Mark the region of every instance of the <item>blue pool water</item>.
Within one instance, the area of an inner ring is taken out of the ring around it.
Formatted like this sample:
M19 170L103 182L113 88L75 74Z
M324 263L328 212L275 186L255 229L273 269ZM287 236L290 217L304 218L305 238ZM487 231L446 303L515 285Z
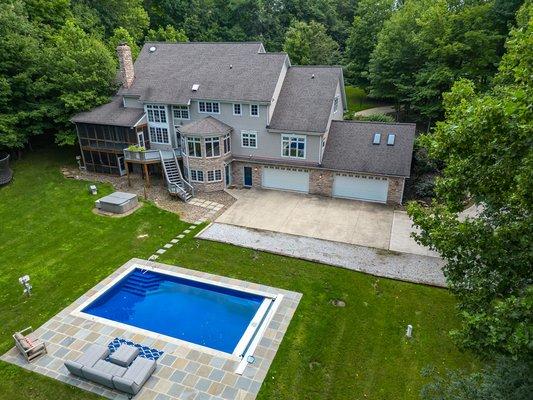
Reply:
M208 347L228 353L232 353L263 301L264 297L208 284L150 271L142 272L139 268L134 270L86 307L83 312L93 315Z

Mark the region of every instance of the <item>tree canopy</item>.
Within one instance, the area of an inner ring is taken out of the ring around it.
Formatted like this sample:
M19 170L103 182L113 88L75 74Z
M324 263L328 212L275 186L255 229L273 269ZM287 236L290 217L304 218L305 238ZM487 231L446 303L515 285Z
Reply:
M302 65L328 65L335 64L339 57L338 44L327 34L325 26L314 21L309 23L298 21L291 25L286 34L283 50L288 53L293 64Z
M442 176L436 180L436 199L429 209L415 203L410 205L409 212L422 231L417 237L418 242L437 250L447 262L444 271L450 288L457 296L463 324L454 334L459 344L485 355L504 354L519 358L531 356L533 303L533 253L530 248L533 235L533 111L531 107L533 103L533 57L530 50L533 40L533 5L523 6L520 15L520 26L513 30L506 44L506 51L490 91L477 93L475 83L465 79L458 81L444 97L445 120L436 124L434 132L421 137L420 141L427 149L430 157L443 161L445 165ZM478 205L481 211L478 217L465 219L458 213L468 204Z

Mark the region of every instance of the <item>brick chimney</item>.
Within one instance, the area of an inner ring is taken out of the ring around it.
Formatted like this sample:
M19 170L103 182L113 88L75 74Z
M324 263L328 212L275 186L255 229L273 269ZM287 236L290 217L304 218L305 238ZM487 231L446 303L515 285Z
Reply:
M131 52L131 48L127 44L123 42L117 46L117 53L119 61L120 71L122 83L123 87L128 88L131 86L134 80L134 69L132 57Z

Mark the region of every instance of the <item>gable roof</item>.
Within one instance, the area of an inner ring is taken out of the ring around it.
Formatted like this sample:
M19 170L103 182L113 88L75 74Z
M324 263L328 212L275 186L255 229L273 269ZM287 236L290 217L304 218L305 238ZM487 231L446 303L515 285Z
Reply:
M307 132L319 132L323 133L327 130L327 126L332 108L337 85L341 85L342 92L342 69L338 67L314 66L292 66L288 70L268 128L276 130L281 130Z
M409 177L415 134L415 124L348 121L332 121L322 161L322 166L329 169L356 172L388 175ZM373 137L375 133L381 133L381 141L379 145L373 145ZM387 145L388 134L396 134L395 143L391 146Z
M111 102L97 107L89 111L76 114L71 119L72 122L81 123L101 124L128 127L134 127L135 125L145 114L144 109L140 108L125 108L123 105L122 98L118 96L113 97Z
M191 135L213 135L220 134L218 135L229 133L232 129L232 127L226 124L211 116L208 116L204 118L197 121L186 124L179 128L180 134Z
M135 80L130 88L121 88L118 94L125 95L140 96L140 101L176 104L187 104L192 99L207 99L216 100L270 102L283 65L287 59L287 53L266 53L262 44L258 42L221 43L193 42L178 43L148 42L143 47L134 65ZM197 91L192 91L192 86L196 84L200 85ZM155 47L155 51L150 51L150 47Z

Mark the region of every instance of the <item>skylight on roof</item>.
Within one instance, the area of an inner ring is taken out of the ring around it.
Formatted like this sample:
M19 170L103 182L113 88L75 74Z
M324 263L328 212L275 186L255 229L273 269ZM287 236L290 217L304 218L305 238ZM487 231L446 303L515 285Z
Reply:
M200 85L198 84L193 84L192 89L192 91L198 91Z
M393 134L389 134L387 140L387 145L392 146L394 145L395 141L395 136L397 135Z
M375 145L379 145L381 140L381 134L379 133L375 133L373 137L373 144Z

